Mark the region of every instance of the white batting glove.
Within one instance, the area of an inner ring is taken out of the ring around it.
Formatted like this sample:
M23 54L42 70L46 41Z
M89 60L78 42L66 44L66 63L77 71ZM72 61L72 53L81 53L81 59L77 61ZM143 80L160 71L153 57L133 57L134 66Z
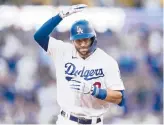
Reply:
M69 81L70 85L70 88L75 91L78 92L85 94L92 94L93 90L93 85L90 83L88 83L82 80L76 79L78 78L73 78L73 79Z
M64 18L74 13L80 12L84 10L87 6L88 5L82 4L76 4L78 5L73 5L69 8L65 10L60 11L59 13L60 17Z

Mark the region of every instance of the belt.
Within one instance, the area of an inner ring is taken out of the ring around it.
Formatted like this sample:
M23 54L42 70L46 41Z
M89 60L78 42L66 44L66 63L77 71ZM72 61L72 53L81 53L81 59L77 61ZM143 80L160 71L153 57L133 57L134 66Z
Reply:
M71 115L68 117L69 120L74 121L81 124L92 124L93 120L92 122L92 119L87 119L83 117L77 117L73 115L69 114ZM62 110L61 113L61 114L63 117L67 117L68 116L66 112ZM101 118L97 118L96 121L96 123L94 124L101 122Z

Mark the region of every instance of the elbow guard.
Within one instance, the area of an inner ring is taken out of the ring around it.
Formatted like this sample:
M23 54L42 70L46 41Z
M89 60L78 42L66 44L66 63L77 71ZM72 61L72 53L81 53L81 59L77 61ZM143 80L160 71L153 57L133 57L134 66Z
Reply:
M119 91L122 93L122 99L120 103L117 105L121 106L124 106L125 102L125 95L124 90Z

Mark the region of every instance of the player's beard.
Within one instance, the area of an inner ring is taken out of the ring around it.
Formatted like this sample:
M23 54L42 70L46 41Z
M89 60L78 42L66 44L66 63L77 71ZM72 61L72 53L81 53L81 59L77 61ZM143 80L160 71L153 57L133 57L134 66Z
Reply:
M87 58L90 54L89 49L87 48L76 48L77 52L79 53L82 58Z

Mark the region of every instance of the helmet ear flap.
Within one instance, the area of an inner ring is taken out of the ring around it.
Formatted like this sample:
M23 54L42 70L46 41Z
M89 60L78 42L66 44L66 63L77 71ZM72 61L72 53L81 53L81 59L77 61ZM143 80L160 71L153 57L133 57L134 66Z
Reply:
M92 43L90 44L92 45L95 39L96 39L94 35L93 37L90 38Z
M96 36L94 36L90 38L92 42L90 47L89 50L90 52L94 52L94 51L97 47L97 40Z

